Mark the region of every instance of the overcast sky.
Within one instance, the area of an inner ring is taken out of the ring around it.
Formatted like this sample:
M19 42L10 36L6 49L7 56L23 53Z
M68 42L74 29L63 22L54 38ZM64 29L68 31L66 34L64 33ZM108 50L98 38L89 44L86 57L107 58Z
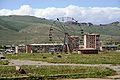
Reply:
M120 0L0 0L0 15L29 15L39 17L50 19L54 19L58 17L73 17L80 22L91 22L95 24L105 23L109 23L115 21L120 21Z

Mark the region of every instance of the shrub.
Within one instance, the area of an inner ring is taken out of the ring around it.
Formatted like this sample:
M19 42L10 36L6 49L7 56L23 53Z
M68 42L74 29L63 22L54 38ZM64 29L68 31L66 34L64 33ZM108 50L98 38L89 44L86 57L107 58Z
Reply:
M43 56L43 60L44 59L48 57Z
M56 57L60 58L63 56L59 55Z

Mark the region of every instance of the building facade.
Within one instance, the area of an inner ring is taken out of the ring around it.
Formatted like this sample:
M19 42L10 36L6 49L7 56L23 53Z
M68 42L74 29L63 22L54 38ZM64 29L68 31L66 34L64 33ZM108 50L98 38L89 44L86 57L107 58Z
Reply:
M63 44L61 43L59 44L56 43L52 44L31 44L27 45L26 52L29 53L41 53L54 52L62 52L63 46Z
M100 50L100 38L99 40L100 35L96 34L84 34L84 49L93 49Z
M76 50L76 52L79 48L79 37L77 36L69 36L68 39L68 43L69 47L73 50L71 51Z
M78 53L87 54L98 54L98 52L100 49L100 38L99 40L100 35L96 34L84 34L83 39L83 44L84 42L83 48L79 49L78 52Z

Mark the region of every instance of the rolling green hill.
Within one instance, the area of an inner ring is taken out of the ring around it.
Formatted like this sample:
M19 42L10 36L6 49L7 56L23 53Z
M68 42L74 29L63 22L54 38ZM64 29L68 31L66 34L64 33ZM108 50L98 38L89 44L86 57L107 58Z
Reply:
M21 44L38 43L45 43L49 42L49 28L53 25L54 29L55 28L53 31L53 38L55 42L61 42L62 39L63 41L64 34L64 30L61 29L61 24L57 22L56 26L55 24L54 26L52 20L48 20L44 18L37 18L33 16L18 16L12 15L10 16L0 16L0 44ZM105 41L108 40L120 40L120 22L113 22L113 23L102 25L91 25L93 26L85 25L78 25L80 26L73 24L67 24L61 23L64 25L65 31L69 33L71 35L75 35L79 36L81 35L80 32L82 28L86 34L86 32L93 33L97 33L101 35L101 40Z

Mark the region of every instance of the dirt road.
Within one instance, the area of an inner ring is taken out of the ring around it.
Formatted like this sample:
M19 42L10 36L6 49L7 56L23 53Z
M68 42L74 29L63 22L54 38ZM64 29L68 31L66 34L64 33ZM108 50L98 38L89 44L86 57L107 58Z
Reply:
M106 64L73 64L59 63L50 63L41 61L37 61L23 60L9 60L10 64L9 62L9 66L22 65L57 65L55 66L59 65L63 65L74 66L97 66L106 67L112 69L116 71L118 75L112 76L108 76L107 78L109 79L104 79L92 78L78 79L74 79L77 80L120 80L120 65ZM64 79L62 80L66 80L68 79ZM72 80L74 80L73 78ZM70 80L70 79L69 78L69 80Z

